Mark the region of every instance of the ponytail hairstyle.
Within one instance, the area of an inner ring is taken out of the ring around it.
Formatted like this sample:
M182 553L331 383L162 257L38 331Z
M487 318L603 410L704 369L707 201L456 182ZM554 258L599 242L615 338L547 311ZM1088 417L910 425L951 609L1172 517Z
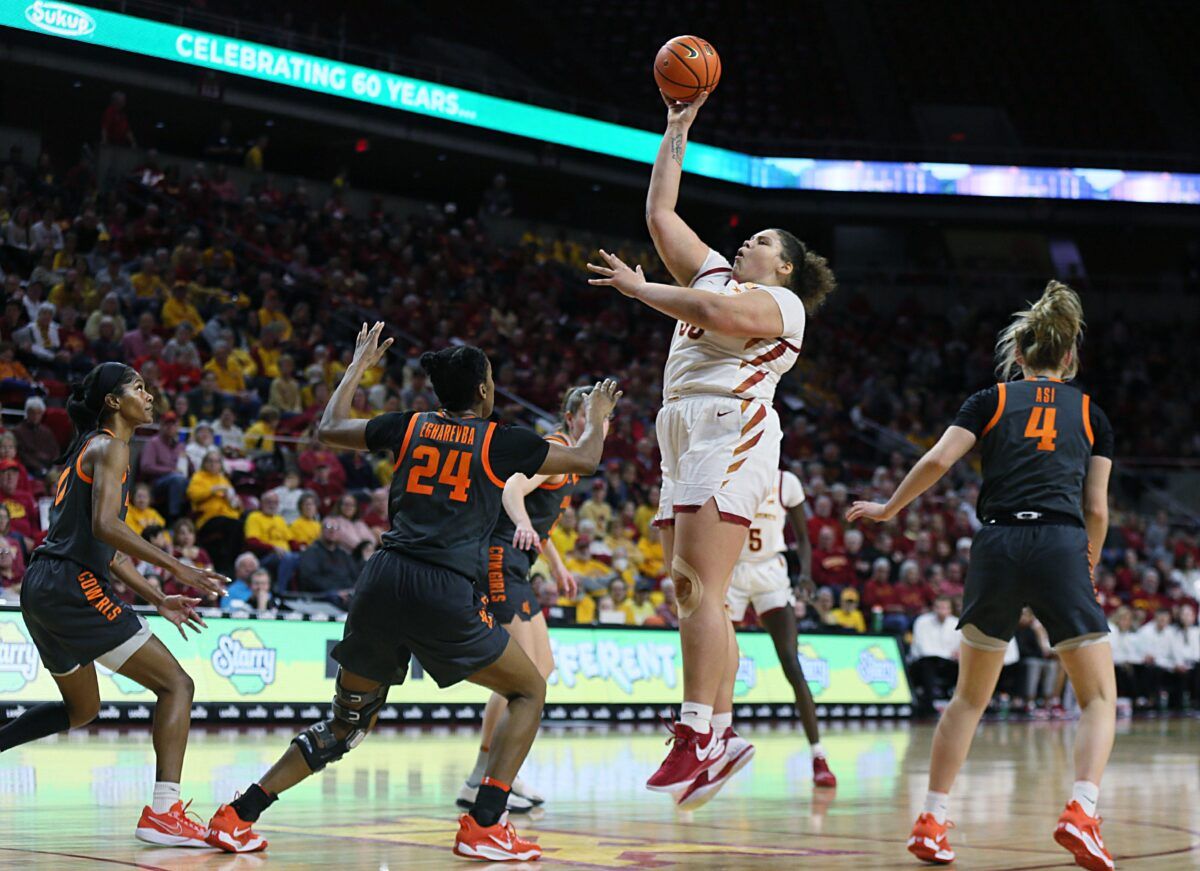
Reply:
M793 269L784 285L798 295L804 305L808 316L816 313L827 297L837 289L836 279L825 258L809 250L801 240L787 230L773 228L781 243L781 257L783 261L793 265Z
M1033 370L1057 369L1061 365L1066 354L1080 342L1084 325L1083 308L1078 294L1066 284L1051 279L1040 298L1028 309L1014 313L1014 320L1000 332L995 350L997 377L1002 381L1013 380L1021 371L1022 365ZM1078 372L1078 355L1075 354L1063 376L1064 380L1072 380Z
M422 354L419 364L429 377L441 406L449 411L463 411L474 407L479 399L478 387L486 381L489 364L486 354L478 348L468 345L460 345Z
M105 402L106 397L117 392L125 385L133 382L137 376L137 371L124 363L108 362L96 366L82 381L74 385L65 407L75 429L74 437L64 453L55 462L61 464L84 444L89 437L103 426L105 416L108 412Z

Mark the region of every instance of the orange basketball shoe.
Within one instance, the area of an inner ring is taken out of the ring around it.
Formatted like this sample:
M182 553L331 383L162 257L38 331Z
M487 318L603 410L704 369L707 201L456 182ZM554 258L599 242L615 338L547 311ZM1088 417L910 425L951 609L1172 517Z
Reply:
M151 844L176 847L207 847L205 828L194 814L188 815L191 800L186 805L177 800L167 812L160 814L154 812L150 806L145 806L134 834L138 839Z
M508 819L508 813L504 812L496 824L488 827L481 826L469 813L460 816L460 825L452 852L461 857L486 861L527 861L541 859L542 849L536 842L519 837Z
M1090 871L1111 871L1115 866L1113 858L1104 846L1101 836L1100 827L1102 820L1098 817L1089 817L1077 801L1071 801L1066 806L1058 822L1054 835L1055 841L1073 854L1077 865Z
M907 842L907 849L915 856L923 861L938 864L949 864L955 860L955 854L948 842L946 831L953 827L953 823L939 824L933 814L925 812L920 815Z
M210 821L206 839L208 845L233 853L255 852L267 849L268 843L266 839L252 831L252 824L242 820L230 805L221 805Z

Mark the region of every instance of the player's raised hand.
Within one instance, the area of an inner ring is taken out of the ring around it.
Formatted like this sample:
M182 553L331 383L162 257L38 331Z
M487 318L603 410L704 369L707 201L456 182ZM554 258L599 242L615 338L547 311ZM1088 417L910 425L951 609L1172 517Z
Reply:
M660 94L668 109L667 124L672 125L690 127L694 120L699 110L707 100L709 92L704 90L697 99L689 103L673 100L660 90Z
M588 283L592 285L604 285L616 287L625 296L635 297L637 293L646 282L641 266L632 269L615 255L600 249L599 254L604 261L604 265L587 264L587 269L602 277L589 279Z
M380 343L380 338L384 325L381 320L370 327L364 322L357 337L352 365L359 364L364 370L372 367L380 361L394 341L391 337Z
M862 519L874 522L884 522L890 519L892 515L888 512L887 506L882 503L862 501L858 501L853 503L846 513L846 519L851 522Z
M589 394L584 398L585 412L590 422L596 425L602 424L612 413L623 392L617 389L617 381L613 379L606 379L605 381L597 383Z
M195 606L200 604L200 599L178 595L166 596L157 607L158 613L178 628L182 637L187 638L185 627L196 633L200 632L201 628L207 628L207 624L195 610Z

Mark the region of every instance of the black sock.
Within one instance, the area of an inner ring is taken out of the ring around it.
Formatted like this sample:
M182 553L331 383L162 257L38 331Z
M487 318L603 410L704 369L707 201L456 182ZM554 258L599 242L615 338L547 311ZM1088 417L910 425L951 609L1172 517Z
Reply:
M60 701L35 705L27 710L19 717L0 729L0 752L54 734L66 731L71 727L66 705Z
M509 793L509 789L498 786L491 783L483 783L478 790L475 803L471 811L471 815L481 826L488 827L496 824L506 809Z
M248 788L246 792L232 802L231 806L242 820L252 823L258 820L262 812L277 800L278 796L271 795L261 788L258 784L254 783Z

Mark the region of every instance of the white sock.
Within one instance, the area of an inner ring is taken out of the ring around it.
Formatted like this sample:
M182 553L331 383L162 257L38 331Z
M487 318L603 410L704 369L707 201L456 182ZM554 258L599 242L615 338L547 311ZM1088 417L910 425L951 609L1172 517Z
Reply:
M153 812L159 814L166 813L180 798L180 787L179 783L155 782L151 807Z
M819 758L825 758L825 752L822 745L818 742L811 745L811 754L814 759Z
M713 715L713 707L708 705L685 701L681 707L680 721L685 725L691 728L698 734L708 734L711 729L711 723Z
M467 785L475 787L480 785L482 779L486 772L486 768L489 760L490 751L481 748L478 752L476 761L472 771L467 778Z
M927 791L923 812L932 814L939 825L944 825L946 821L948 810L948 793L932 791Z
M1096 813L1099 793L1099 787L1094 783L1087 781L1074 781L1071 799L1077 802L1086 814L1090 817L1095 817Z
M724 733L725 729L732 726L733 716L732 711L720 714L714 714L711 719L711 726L719 735Z

